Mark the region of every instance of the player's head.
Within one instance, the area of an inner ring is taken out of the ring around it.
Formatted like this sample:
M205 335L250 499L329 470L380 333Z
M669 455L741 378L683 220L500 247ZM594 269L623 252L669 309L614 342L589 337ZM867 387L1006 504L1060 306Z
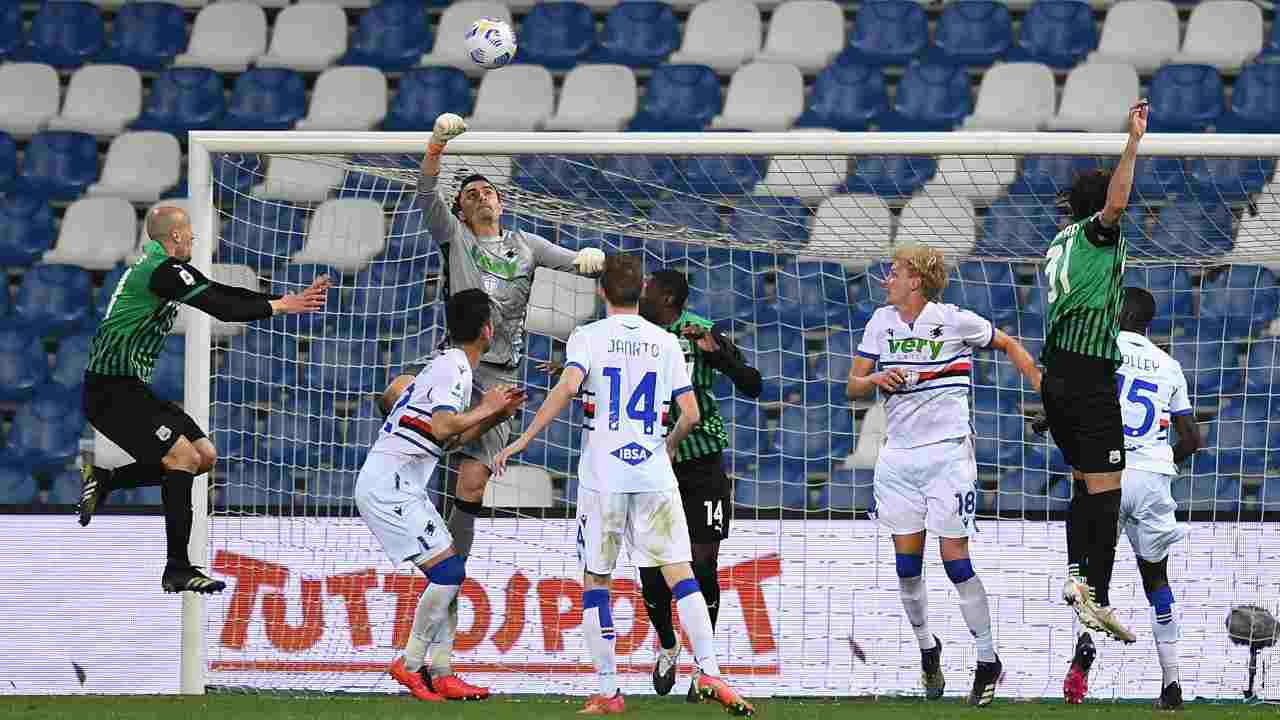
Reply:
M451 211L467 226L496 223L502 212L502 200L497 188L483 175L476 173L463 177Z
M689 288L685 274L675 270L664 269L656 271L650 275L644 285L639 302L639 311L642 317L652 322L664 324L668 316L677 315L682 311L687 300Z
M1138 333L1145 334L1156 313L1156 305L1154 297L1144 289L1128 285L1124 290L1124 299L1120 317L1120 323L1121 329Z
M909 302L914 293L918 293L926 300L935 301L940 299L948 281L944 255L941 250L921 245L914 245L899 248L894 252L892 268L889 275L883 282L887 295L887 302L892 305L901 305Z
M1095 172L1085 174L1077 177L1068 193L1066 198L1072 222L1079 222L1102 210L1106 204L1106 199L1111 177L1109 172L1099 170Z
M607 303L615 308L634 307L638 305L644 286L643 266L639 257L626 255L611 255L606 257L603 271L600 278L600 290Z
M193 234L190 219L184 210L175 206L158 206L152 208L147 214L145 222L146 230L149 238L163 246L171 257L183 262L189 262L192 256Z
M492 304L488 295L481 289L467 289L451 295L446 304L446 322L451 343L458 346L480 343L481 349L486 350L491 342L494 332L491 320L492 312Z

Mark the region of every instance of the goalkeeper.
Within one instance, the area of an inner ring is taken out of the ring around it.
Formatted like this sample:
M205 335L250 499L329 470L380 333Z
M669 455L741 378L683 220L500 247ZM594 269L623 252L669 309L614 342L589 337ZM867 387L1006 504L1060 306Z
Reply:
M92 343L83 392L84 413L92 426L131 455L136 462L111 471L84 464L79 524L88 525L97 506L105 503L112 490L160 485L164 510L168 558L161 582L164 592L192 591L205 594L222 591L226 584L205 575L191 563L187 550L193 521L192 488L195 476L209 471L216 459L215 449L198 424L177 405L157 397L148 386L157 359L182 303L226 322L246 322L283 314L322 310L330 283L324 275L299 294L269 295L213 282L189 264L194 240L191 224L183 209L163 205L149 211L145 223L149 241L144 246L144 255L120 278Z
M1122 360L1117 341L1122 300L1126 242L1118 224L1129 202L1138 146L1147 128L1148 106L1144 99L1130 110L1128 140L1114 172L1085 175L1076 180L1067 197L1073 223L1059 233L1049 245L1046 264L1047 334L1041 358L1045 368L1041 393L1049 428L1068 465L1072 465L1075 488L1066 521L1068 576L1063 589L1064 600L1074 608L1082 623L1125 642L1135 642L1136 638L1110 608L1109 587L1114 563L1121 506L1121 476L1125 466L1125 439L1114 373Z

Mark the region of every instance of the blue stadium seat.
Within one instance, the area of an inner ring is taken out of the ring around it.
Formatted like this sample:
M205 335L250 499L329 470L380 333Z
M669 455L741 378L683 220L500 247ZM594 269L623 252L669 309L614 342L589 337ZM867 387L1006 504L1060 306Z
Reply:
M37 388L43 387L49 375L48 359L40 338L15 329L0 330L0 401L22 401L31 397Z
M862 339L862 331L836 330L830 333L827 339L825 350L819 355L813 366L811 375L814 379L826 381L842 389L847 383L857 345Z
M997 513L1022 514L1042 513L1049 509L1049 493L1050 475L1043 471L1028 469L1018 469L1003 475L1000 479L994 508Z
M14 58L22 51L23 36L22 23L22 4L13 0L5 0L0 6L0 59L7 60Z
M219 460L212 475L217 489L214 501L218 508L234 508L255 513L286 512L294 508L294 484L290 467L263 461Z
M354 492L360 466L314 471L301 475L301 485L295 487L295 492L305 492L308 504L314 506L326 506L332 510L344 507L354 507ZM428 485L432 490L439 492L438 483L442 473L433 473Z
M1124 277L1125 284L1138 286L1148 290L1156 299L1156 314L1150 327L1153 333L1161 335L1170 335L1176 325L1193 317L1193 307L1194 293L1192 287L1190 274L1184 269L1173 266L1151 266L1141 265L1131 267L1126 270Z
M134 130L154 130L172 133L184 141L188 131L217 128L225 113L226 104L221 76L215 71L205 68L190 67L186 68L171 68L163 71L154 82L145 102L142 114L131 126Z
M892 108L876 123L882 131L951 131L974 109L969 74L963 67L921 63L911 63L897 84Z
M265 176L265 166L261 157L255 154L231 153L217 153L211 155L211 163L214 177L213 181L219 192L231 192L242 195L247 194L253 185L262 182Z
M599 37L598 46L588 57L589 62L622 64L633 67L652 67L660 64L679 47L681 39L679 24L671 6L663 2L639 0L621 3L609 11Z
M304 406L286 405L268 412L265 417L266 424L263 432L257 439L255 456L258 460L280 463L297 468L317 468L332 461L341 441L336 421L330 418L312 417Z
M35 478L24 468L0 465L0 505L29 505L36 502L39 490L38 484Z
M170 65L175 57L187 48L188 36L185 15L181 7L167 2L131 2L120 7L114 15L112 29L101 61L127 65L143 70L160 70Z
M61 69L75 68L90 61L101 53L105 45L105 25L101 12L91 3L79 1L64 0L56 2L44 2L32 19L24 55L27 60L45 63Z
M650 211L649 218L652 222L687 228L691 230L706 232L719 232L721 225L721 219L715 205L693 200L671 200L659 204ZM667 257L671 260L678 259L677 257ZM682 252L679 257L686 255ZM652 244L652 240L645 245Z
M233 337L222 355L222 363L217 375L229 384L243 384L243 390L227 386L227 393L234 391L238 393L234 399L240 401L245 398L265 400L276 395L281 388L294 388L298 386L300 369L296 339L292 336L251 326L244 334ZM214 399L221 401L232 401L232 396L219 396Z
M79 443L86 424L79 398L69 398L60 387L43 386L36 389L31 400L19 407L7 437L7 445L0 453L0 464L24 467L36 472L53 470L63 466L79 454Z
M0 132L0 192L9 190L11 185L15 182L18 173L17 148L15 141L8 133Z
M1265 512L1274 513L1280 512L1280 473L1265 476L1263 486L1259 493L1259 499Z
M219 464L224 459L237 459L254 456L254 445L257 438L261 437L257 430L257 421L256 414L252 406L218 400L213 403L210 410L209 435L219 454Z
M1008 60L1039 62L1058 69L1069 69L1085 59L1086 55L1097 48L1099 39L1097 26L1090 5L1080 0L1037 0L1022 17L1019 35L1016 46L1009 53Z
M275 272L272 279L272 291L279 294L296 293L309 286L314 280L322 275L328 275L334 285L330 297L346 292L348 287L339 271L330 265L311 263L291 263L284 266L284 272ZM297 335L310 335L323 334L325 327L333 323L340 315L340 309L329 305L324 311L311 313L276 316L269 321L272 328L279 331Z
M1280 307L1280 290L1277 286L1276 277L1268 270L1259 266L1245 265L1233 265L1201 281L1200 315L1206 318L1219 318L1226 322L1226 337L1237 338L1247 336L1254 327L1260 327L1275 318Z
M453 112L463 116L470 115L474 103L469 82L461 70L455 68L429 67L410 70L401 76L396 94L391 100L388 114L383 123L382 129L386 131L424 131L432 129L436 117L445 112Z
M970 0L946 4L935 30L934 42L930 55L931 62L969 66L987 66L1004 57L1013 45L1012 19L1007 4L990 0Z
M346 54L341 60L342 64L374 66L385 71L409 70L417 65L421 56L430 51L432 43L431 23L424 4L410 0L383 0L362 13Z
M1267 62L1247 64L1233 82L1229 110L1220 119L1217 125L1218 132L1237 133L1243 132L1270 133L1280 132L1280 65ZM1273 42L1278 37L1273 31Z
M594 170L589 161L583 158L545 155L523 155L513 158L512 169L512 180L517 186L537 193L553 195L559 197L570 197L587 192L592 185ZM547 235L546 231L537 234ZM528 228L534 232L539 231Z
M976 461L978 465L990 468L1009 468L1021 465L1025 426L1025 421L1013 401L1002 401L993 411L974 412L974 441Z
M846 406L831 406L827 405L808 407L788 405L783 408L779 424L779 446L786 461L801 463L807 473L830 473L833 463L839 463L853 451L854 439L852 410Z
M1007 263L972 261L960 263L952 272L949 283L944 291L943 300L974 312L998 325L1013 321L1018 311L1018 298L1011 266Z
M72 394L77 396L82 385L84 372L89 360L89 356L92 345L93 334L85 333L62 338L59 342L50 381L66 389Z
M936 159L923 156L860 156L855 158L849 176L841 188L843 192L873 194L888 198L909 198L936 174L937 166Z
M1066 464L1065 459L1060 449L1047 440L1023 444L1022 464L1024 468L1059 474L1071 474L1071 468Z
M1051 204L1047 206L1029 195L1011 195L996 201L992 204L984 221L984 232L978 243L978 254L1015 257L1042 257L1058 230L1056 214Z
M80 471L74 468L69 468L53 474L51 479L46 504L52 506L56 505L71 506L77 505L79 502L82 483ZM113 495L112 500L116 500Z
M339 315L336 326L339 336L356 338L365 337L373 338L402 335L410 325L419 325L426 302L426 287L422 278L401 280L375 269L358 274L354 283L355 287L344 301L344 312Z
M92 285L89 273L81 268L68 265L35 265L24 274L22 285L18 289L14 305L14 319L22 323L31 332L48 336L64 335L85 327L93 316Z
M525 17L520 29L520 44L515 61L542 65L554 70L566 70L578 63L595 45L595 21L589 8L579 2L567 1L540 3L533 6Z
M1196 64L1171 64L1157 70L1151 81L1149 93L1151 108L1148 130L1152 132L1204 132L1207 127L1215 125L1224 111L1225 99L1222 78L1213 66Z
M1269 182L1275 170L1276 162L1274 158L1195 158L1188 161L1188 171L1191 177L1190 190L1211 201L1230 202L1247 202L1251 195L1261 192L1265 184Z
M43 254L53 246L55 237L54 219L50 206L42 196L15 193L0 197L0 266L28 266L39 260Z
M722 104L719 78L710 67L703 65L681 64L669 64L657 67L650 80L639 112L629 125L630 130L649 131L701 131L721 110Z
M753 155L717 156L689 156L680 164L682 188L694 194L707 195L736 195L749 194L755 186L764 176L770 159L766 156Z
M661 188L665 189L675 182L677 174L677 167L675 159L668 157L658 157L643 155L612 155L596 159L596 164L599 170L598 181L598 191L602 197L613 199L632 197L653 197Z
M383 357L376 340L345 340L327 338L314 340L311 345L308 361L303 368L303 387L330 389L338 393L355 394L381 392L389 380Z
M833 262L796 262L784 265L773 275L774 295L779 305L780 320L783 324L809 329L825 328L830 324L837 324L840 316L849 306L848 285L843 266ZM757 278L756 299L766 297L766 277Z
M1205 448L1216 448L1216 471L1221 474L1235 475L1239 474L1262 475L1269 467L1269 460L1280 458L1277 448L1280 441L1280 424L1273 419L1269 402L1270 398L1254 396L1241 399L1233 399L1221 408L1211 428L1205 443Z
M240 264L265 270L274 266L282 266L291 255L302 249L305 241L305 226L306 212L288 203L242 198L234 206L230 217L223 225L223 236L216 252L216 262Z
M850 470L838 469L832 473L828 491L829 507L833 510L850 510L867 511L874 508L874 471L864 469Z
M1069 191L1077 177L1100 170L1098 158L1078 156L1041 155L1023 158L1021 171L1007 193L1012 196L1030 195L1034 197L1052 209L1059 193Z
M8 274L4 272L0 272L0 329L6 329L8 318L11 308L12 300L10 292L10 283Z
M735 397L731 407L723 409L729 435L730 447L733 452L753 455L763 448L768 448L767 423L764 415L756 402L745 398Z
M1134 179L1132 189L1133 199L1143 198L1159 200L1169 196L1185 194L1187 187L1187 175L1181 158L1173 157L1155 157L1147 156L1138 158L1135 164Z
M863 131L888 109L887 89L884 74L878 66L858 64L843 64L835 63L824 69L818 74L804 112L795 123L796 127L826 128L843 131Z
M796 198L776 198L760 197L735 208L729 218L729 230L736 238L749 242L800 243L808 238L809 210Z
M855 15L853 28L848 45L835 62L843 64L904 65L923 53L928 44L928 20L924 9L920 4L906 0L875 0L863 4Z
M1224 254L1232 248L1232 216L1230 207L1210 197L1200 201L1171 203L1162 208L1152 229L1150 243L1153 250L1164 256L1198 258Z
M883 261L869 266L863 274L852 278L850 286L850 302L864 304L874 307L886 304L886 294L881 282L891 271L891 262Z
M1274 396L1280 393L1280 340L1266 339L1250 343L1245 362L1246 366L1245 377L1247 392L1261 395Z
M1202 474L1197 471L1197 475L1183 474L1175 478L1171 485L1171 494L1180 511L1194 511L1201 512L1214 511L1217 499L1219 481L1215 474ZM1215 458L1211 453L1196 453L1196 467L1213 465ZM1234 478L1222 478L1222 482L1232 482L1238 485L1240 480Z
M1244 372L1241 364L1239 346L1235 343L1209 339L1196 342L1194 338L1176 338L1170 348L1170 355L1180 363L1188 380L1188 389L1195 403L1217 404L1219 395L1232 395L1240 392L1243 385Z
M220 128L227 130L291 130L296 122L306 116L306 89L304 77L295 70L284 68L254 68L236 78L226 112L220 123Z
M88 186L98 180L98 158L96 142L93 136L84 133L67 131L44 131L35 135L26 147L22 164L22 176L16 181L17 189L28 193L42 195L61 200L71 200L80 196Z
M804 340L800 333L793 329L777 325L759 327L755 332L735 339L748 362L758 369L762 375L764 388L760 400L764 402L778 402L801 386L805 376L805 353Z
M335 466L357 472L362 466L384 423L383 414L374 401L367 400L361 402L354 413L346 417L342 444L335 459ZM325 488L319 488L322 495L334 496L339 488L335 487ZM354 474L350 476L351 489L354 490ZM346 490L345 478L341 488ZM340 497L352 497L351 493Z
M761 462L756 469L755 478L741 477L734 479L734 504L744 508L777 509L783 507L781 479L783 475L781 462L777 460L767 460Z
M166 338L165 345L158 358L151 382L151 389L161 398L181 404L184 396L185 378L185 336L173 334Z

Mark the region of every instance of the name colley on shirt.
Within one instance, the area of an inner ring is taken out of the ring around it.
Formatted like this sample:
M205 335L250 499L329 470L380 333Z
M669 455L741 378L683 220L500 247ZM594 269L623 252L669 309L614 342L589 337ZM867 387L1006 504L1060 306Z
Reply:
M1130 367L1148 373L1153 373L1159 370L1161 364L1154 358L1140 356L1122 352L1123 366Z

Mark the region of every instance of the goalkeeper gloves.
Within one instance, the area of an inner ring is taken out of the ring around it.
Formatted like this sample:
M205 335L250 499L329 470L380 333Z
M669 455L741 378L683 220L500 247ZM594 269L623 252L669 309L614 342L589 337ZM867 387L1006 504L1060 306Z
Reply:
M437 117L434 124L433 131L427 150L429 155L438 156L443 152L446 144L451 140L467 130L466 122L458 115L451 113L443 113Z
M584 248L579 250L573 262L574 265L580 274L587 275L597 274L602 271L605 260L605 255L602 250L595 248Z

